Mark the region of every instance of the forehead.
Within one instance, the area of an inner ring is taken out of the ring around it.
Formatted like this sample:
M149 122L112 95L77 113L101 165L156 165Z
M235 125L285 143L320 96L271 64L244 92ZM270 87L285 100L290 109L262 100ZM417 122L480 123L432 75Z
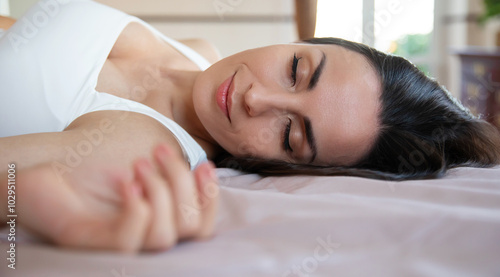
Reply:
M379 96L381 92L381 85L380 78L375 70L363 55L340 46L332 45L313 45L308 49L312 56L325 54L327 58L325 67L317 86L312 93L316 95L314 105L315 109L310 109L311 119L316 137L318 150L318 163L323 164L350 165L362 158L371 148L377 136L379 128Z

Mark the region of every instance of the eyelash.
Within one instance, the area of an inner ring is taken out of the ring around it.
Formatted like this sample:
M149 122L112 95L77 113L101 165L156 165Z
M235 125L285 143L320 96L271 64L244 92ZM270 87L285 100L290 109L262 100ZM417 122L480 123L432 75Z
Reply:
M292 87L295 86L296 82L296 75L297 71L298 63L301 58L297 58L296 53L295 52L293 57L292 64L291 76L292 82Z
M287 120L289 120L288 124L286 126L283 136L283 148L286 153L288 151L293 152L293 150L290 146L289 141L289 137L291 126L291 124L292 122L290 118Z
M292 122L290 118L289 117L289 121L285 128L283 135L283 148L286 153L288 151L293 152L293 150L290 145L289 142L289 136ZM296 75L297 71L298 63L301 58L297 58L296 54L295 52L292 61L291 71L292 87L295 86L296 82Z

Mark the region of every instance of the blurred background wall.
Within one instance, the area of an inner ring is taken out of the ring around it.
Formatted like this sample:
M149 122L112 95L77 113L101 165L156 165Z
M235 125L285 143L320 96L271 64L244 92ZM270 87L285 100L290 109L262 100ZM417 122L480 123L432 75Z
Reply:
M220 51L222 56L227 56L243 50L278 43L288 43L297 39L294 17L294 0L288 0L154 0L97 0L97 1L141 18L168 36L176 39L193 38L204 38L215 44ZM31 6L38 0L10 0L10 16L18 18Z
M144 0L140 1L128 0L98 0L99 2L112 6L139 17L152 25L168 36L178 39L189 38L204 38L215 44L220 51L222 56L227 56L246 49L277 43L287 43L296 39L295 24L293 19L294 7L292 0L206 0L188 0L184 1L174 0Z

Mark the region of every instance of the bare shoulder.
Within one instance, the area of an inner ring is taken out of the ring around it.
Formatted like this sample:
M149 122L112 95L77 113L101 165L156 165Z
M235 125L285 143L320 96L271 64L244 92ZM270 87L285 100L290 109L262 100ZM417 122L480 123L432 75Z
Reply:
M221 59L220 53L219 52L217 48L210 42L206 40L202 39L184 39L178 41L180 42L191 48L207 59L212 64L216 62Z
M156 120L148 116L134 112L122 111L98 111L83 115L75 120L67 127L65 131L81 132L83 140L88 140L87 144L95 149L95 153L92 153L93 157L101 162L110 162L118 166L128 166L136 159L140 157L152 157L151 152L154 147L161 143L167 143L176 151L182 155L182 150L175 137L166 127Z
M10 17L0 16L0 28L6 30L10 28L16 21L15 19Z

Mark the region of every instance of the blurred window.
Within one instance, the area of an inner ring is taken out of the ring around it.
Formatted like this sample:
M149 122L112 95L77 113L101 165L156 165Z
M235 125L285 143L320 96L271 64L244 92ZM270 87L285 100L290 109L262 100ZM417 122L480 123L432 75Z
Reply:
M393 53L407 58L428 74L433 74L431 54L432 36L434 21L434 0L355 0L351 1L339 0L318 0L316 29L315 36L320 37L338 37L367 44L387 53Z

